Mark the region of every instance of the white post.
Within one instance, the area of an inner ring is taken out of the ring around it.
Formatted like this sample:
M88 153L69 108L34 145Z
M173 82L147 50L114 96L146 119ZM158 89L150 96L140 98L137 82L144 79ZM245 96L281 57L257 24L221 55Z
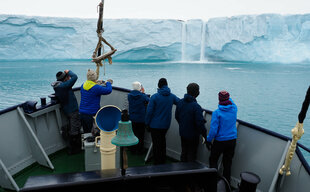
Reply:
M97 139L98 141L99 135L98 138L97 136L95 141L96 147L100 147L101 159L101 170L110 169L115 169L116 167L115 163L116 153L116 146L111 143L112 138L115 136L116 136L116 131L108 132L107 132L100 130L100 145L97 144Z

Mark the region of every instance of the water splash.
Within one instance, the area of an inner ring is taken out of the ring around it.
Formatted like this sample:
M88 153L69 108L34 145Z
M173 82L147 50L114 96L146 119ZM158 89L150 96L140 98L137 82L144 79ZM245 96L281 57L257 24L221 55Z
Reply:
M201 45L200 54L200 62L204 62L206 60L205 57L205 48L206 44L205 46L206 38L206 23L204 20L202 23L201 41Z
M186 31L187 25L185 20L182 24L182 50L181 48L182 57L181 57L183 62L186 61L186 57L185 59L186 53L186 34L187 36Z

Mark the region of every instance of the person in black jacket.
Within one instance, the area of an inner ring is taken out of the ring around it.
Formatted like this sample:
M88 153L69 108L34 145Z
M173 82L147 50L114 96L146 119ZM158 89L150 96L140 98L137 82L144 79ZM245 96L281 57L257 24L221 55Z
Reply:
M134 153L139 154L143 154L144 150L144 144L145 126L145 122L146 108L149 101L149 97L144 93L144 89L140 82L136 81L132 83L133 90L128 94L129 110L129 114L132 125L133 131L135 135L139 139L139 143L136 145L131 147L130 150Z
M68 153L73 154L77 153L81 151L81 136L80 132L81 126L77 100L72 89L74 85L78 78L76 74L69 70L65 70L64 72L60 71L56 75L57 81L53 82L51 86L53 87L56 96L60 102L63 111L69 120L69 126L63 129L63 133L64 137L68 136L67 140L68 146Z
M207 134L205 124L206 122L203 117L203 112L201 106L197 103L196 99L199 94L199 85L195 83L190 83L187 87L187 92L177 105L175 113L175 117L179 125L179 133L181 137L181 145L182 149L181 156L181 162L188 162L195 161L199 142L199 136L202 135L205 139Z

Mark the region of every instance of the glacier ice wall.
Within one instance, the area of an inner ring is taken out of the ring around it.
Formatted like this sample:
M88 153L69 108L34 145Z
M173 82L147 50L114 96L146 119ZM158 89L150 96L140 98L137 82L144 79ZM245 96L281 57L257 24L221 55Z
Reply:
M207 40L206 44L207 48L205 53L210 60L229 61L280 63L295 63L310 62L310 14L306 15L298 15L284 16L272 14L265 14L267 15L247 16L241 16L229 18L217 18L209 20L207 26Z
M60 18L42 17L35 17L8 15L0 15L0 60L46 59L90 59L98 41L96 30L97 26L97 19ZM181 22L173 20L150 20L116 19L114 20L104 20L104 27L105 31L103 37L118 50L113 58L114 60L141 61L159 60L163 61L180 60L181 54L180 44ZM110 49L107 45L104 49L108 50Z
M302 15L287 15L266 14L262 15L248 15L225 18L213 18L206 22L199 20L189 20L185 22L178 20L123 19L104 19L104 38L118 50L113 57L114 61L144 62L153 61L199 61L203 60L216 61L258 62L271 63L299 63L310 62L310 14ZM0 60L65 59L90 59L97 42L97 36L96 31L97 19L62 18L21 16L15 15L0 15ZM105 49L110 50L106 45Z

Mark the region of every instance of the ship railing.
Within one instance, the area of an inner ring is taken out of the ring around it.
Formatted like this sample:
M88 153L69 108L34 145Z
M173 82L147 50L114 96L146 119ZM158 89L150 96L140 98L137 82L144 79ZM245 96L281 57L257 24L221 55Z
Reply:
M17 105L0 111L0 123L1 121L0 136L1 147L0 156L0 186L16 190L16 183L12 180L12 176L36 161L31 151L39 151L39 158L43 157L44 161L51 168L44 154L40 148L36 146L31 148L27 147L29 142L29 137L35 141L35 135L47 155L66 147L60 133L60 128L68 122L63 114L58 103L54 103L48 102L46 106L39 106L34 114L26 114L24 119L18 109L21 109L22 104ZM275 190L278 177L278 169L283 164L286 152L290 142L291 138L282 135L255 125L239 120L238 121L238 130L240 138L240 144L237 143L236 154L233 161L232 174L232 185L236 187L240 181L239 177L240 171L252 171L256 173L261 174L264 179L258 187L261 191L271 191ZM310 179L310 169L302 151L309 155L310 149L299 143L298 142L296 153L292 162L292 176L287 177L283 187L289 186L287 192L296 178L308 184ZM128 104L127 95L130 91L128 89L113 87L113 92L102 99L102 105L112 104L117 106L122 109L128 109ZM179 139L174 136L178 133L178 125L174 118L172 118L171 127L167 134L167 155L172 158L179 159L180 153ZM200 145L198 153L198 161L207 165L209 164L209 153L204 146ZM203 110L206 116L208 131L211 119L212 111L208 110ZM80 100L80 87L74 89L77 99ZM147 135L145 143L149 147L151 143L150 135ZM49 135L50 131L54 131L56 141L51 139ZM20 139L17 142L9 137L14 135ZM249 139L248 136L255 133L255 137ZM32 135L29 127L29 125L34 132ZM251 146L256 151L250 151ZM268 149L271 154L265 154ZM242 155L248 156L248 158L242 157ZM174 114L175 106L172 110ZM30 124L27 126L26 120ZM271 159L275 161L271 164ZM249 164L254 162L254 166ZM268 168L268 164L273 165ZM52 126L47 125L51 122ZM271 148L275 148L274 152Z

